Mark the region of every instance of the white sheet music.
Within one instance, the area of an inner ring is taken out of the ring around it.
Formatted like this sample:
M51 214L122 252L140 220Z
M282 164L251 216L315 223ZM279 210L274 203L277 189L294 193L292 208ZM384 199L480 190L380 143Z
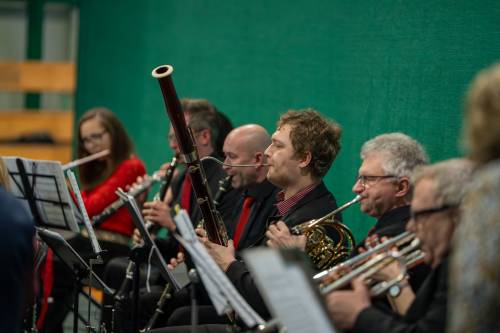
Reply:
M309 332L313 333L336 332L321 302L308 281L309 277L305 273L297 264L286 263L278 250L266 248L254 248L244 252L245 261L249 266L265 301L274 317L278 319L287 329L288 333L296 333Z
M27 173L30 184L33 188L33 178L34 180L34 194L37 201L37 206L42 220L47 226L60 228L69 229L75 232L79 232L77 221L75 217L74 205L68 191L60 162L56 161L37 160L15 157L2 157L10 174L10 179L11 191L17 198L21 199L27 210L31 212L29 205L24 193L24 189L16 162L16 159L21 159ZM35 178L31 174L36 174Z
M191 256L201 278L220 316L231 307L240 317L248 327L253 327L257 325L264 324L264 320L255 312L239 293L224 273L209 254L203 244L200 243L196 235L189 217L185 211L181 210L175 218L178 229L183 238L179 240Z

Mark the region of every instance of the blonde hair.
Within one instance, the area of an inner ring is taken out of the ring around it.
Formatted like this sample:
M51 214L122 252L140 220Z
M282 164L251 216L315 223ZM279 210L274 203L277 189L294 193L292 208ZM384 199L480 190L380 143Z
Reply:
M470 157L479 163L484 164L495 159L500 158L500 62L478 73L471 85L467 94L465 113L465 145L469 152Z

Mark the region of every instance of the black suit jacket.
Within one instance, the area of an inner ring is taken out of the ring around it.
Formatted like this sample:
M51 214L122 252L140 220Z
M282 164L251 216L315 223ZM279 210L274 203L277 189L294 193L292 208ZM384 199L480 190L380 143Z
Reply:
M362 311L356 321L352 333L375 332L400 333L421 333L444 332L445 328L447 311L448 271L448 258L445 258L442 263L431 272L418 292L417 291L416 297L405 315L401 316L391 313L387 313L372 306Z
M22 326L23 310L27 300L31 297L32 288L33 252L34 223L32 218L20 201L7 192L0 185L0 233L2 237L0 244L0 265L1 269L0 280L0 332L21 332Z
M212 200L218 189L219 185L219 181L227 175L220 165L214 161L210 160L204 160L201 163L205 173L209 189L212 195ZM158 247L167 261L171 258L176 256L179 249L178 242L172 237L165 239L156 239L156 243ZM183 170L179 175L172 180L171 189L172 187L173 199L171 206L173 207L181 202L182 186L187 170ZM190 199L190 211L188 212L194 227L197 227L202 217L201 211L196 201L196 194L192 188ZM235 191L231 191L225 195L227 201L234 200ZM228 217L221 213L223 219ZM212 155L212 156L217 158L217 156Z
M276 196L278 192L278 188L271 184L269 181L265 180L265 181L250 188L241 194L237 202L233 207L231 218L227 220L226 226L227 226L229 237L233 239L239 219L245 197L250 196L254 199L248 220L238 242L237 251L253 246L263 238L267 227L267 221L270 216L274 214L275 210Z
M327 189L322 182L317 187L310 192L303 198L283 216L274 216L267 221L282 220L290 227L312 219L319 218L336 209L337 205L334 197ZM255 311L265 318L269 318L269 312L262 298L248 269L243 261L235 261L227 269L226 274L240 293Z
M375 225L370 231L370 235L375 234L379 236L380 238L384 236L391 238L400 234L406 230L406 225L410 218L410 205L399 207L391 210L380 217L377 221ZM356 251L354 251L353 255L356 255L360 246L364 246L366 238L357 243Z

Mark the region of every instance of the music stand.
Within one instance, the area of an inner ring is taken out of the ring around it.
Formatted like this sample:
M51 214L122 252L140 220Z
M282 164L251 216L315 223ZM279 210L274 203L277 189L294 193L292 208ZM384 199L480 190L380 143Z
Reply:
M79 228L75 215L77 211L67 189L61 164L57 161L32 160L18 157L2 157L5 163L11 180L11 191L15 197L21 200L23 204L31 213L37 226L59 228L79 232Z
M138 229L144 241L144 245L133 247L130 258L135 264L133 276L133 291L132 314L133 329L135 333L138 329L138 307L139 287L140 265L146 256L148 250L152 250L159 262L158 268L159 266L160 273L165 280L170 283L174 292L180 290L180 286L171 272L167 269L167 264L146 227L145 222L135 199L133 196L127 194L119 188L116 192L116 194L125 201L125 204L131 215L136 228Z
M110 288L93 272L85 261L61 235L55 232L44 228L36 227L39 236L52 250L58 257L73 273L75 278L74 282L76 290L73 307L74 316L73 329L74 333L78 333L78 319L79 315L78 311L79 303L79 292L84 285L84 280L88 275L89 277L88 285L90 286L93 282L106 293L111 295L115 292ZM79 318L84 321L86 325L90 328L90 323L85 322L84 318Z

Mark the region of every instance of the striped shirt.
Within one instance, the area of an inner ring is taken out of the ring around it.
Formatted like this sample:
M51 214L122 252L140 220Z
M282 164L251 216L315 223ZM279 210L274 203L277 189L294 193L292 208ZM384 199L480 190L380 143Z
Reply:
M312 184L298 192L291 197L285 200L284 198L285 194L284 191L280 191L277 195L277 201L276 205L279 212L281 216L283 216L294 206L303 198L317 186L319 184Z

